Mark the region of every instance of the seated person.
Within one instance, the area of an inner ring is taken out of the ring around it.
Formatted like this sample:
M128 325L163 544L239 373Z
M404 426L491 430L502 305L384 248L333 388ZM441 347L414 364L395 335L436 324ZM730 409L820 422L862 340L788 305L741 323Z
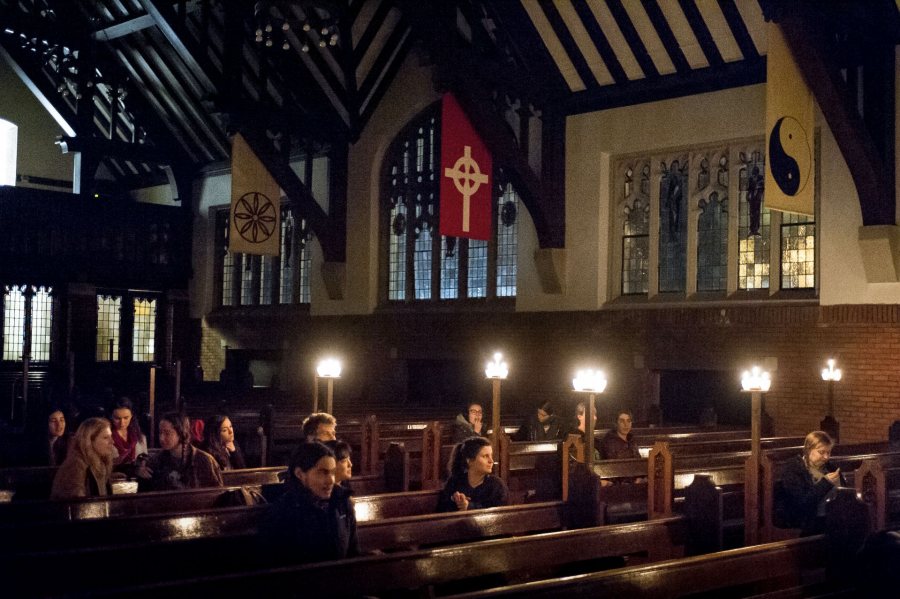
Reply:
M540 404L534 413L511 438L515 441L539 441L558 440L563 437L563 432L562 425L554 413L554 408L552 403L548 400Z
M349 481L352 477L352 466L351 455L352 451L350 445L343 441L326 441L325 445L331 449L335 455L336 464L335 477L335 484L352 493L352 488Z
M217 414L206 419L204 426L205 439L200 447L214 457L219 466L223 470L229 470L247 468L241 449L236 445L233 426L228 416Z
M458 414L453 424L453 430L452 443L457 444L470 437L475 436L487 437L487 430L483 421L483 409L480 403L474 402L470 402L467 407L466 414Z
M779 518L787 527L800 528L803 536L824 532L825 501L834 487L846 485L839 469L832 466L828 461L834 443L829 435L822 431L812 431L805 438L802 454L790 459L786 465L781 477L781 491L776 499L776 509L779 514Z
M273 506L262 522L259 529L260 546L274 561L283 563L310 562L339 559L359 555L359 548L357 538L355 513L347 492L335 484L336 461L333 452L319 441L301 443L290 460L289 477L285 482L286 491Z
M133 409L133 405L129 398L121 397L114 404L111 411L111 418L113 434L113 442L115 450L114 464L115 470L133 476L138 458L148 456L148 446L146 437L141 430Z
M336 419L330 414L323 412L316 412L307 417L302 424L302 434L306 441L311 441L315 440L323 443L329 441L336 439Z
M492 448L488 440L482 437L474 436L456 445L451 455L449 469L450 475L438 499L437 512L463 511L507 505L509 501L507 487L500 478L492 475L493 464Z
M206 487L223 487L223 481L218 463L210 454L192 446L190 442L190 427L188 417L175 411L161 416L159 423L159 442L162 450L145 462L139 462L136 472L142 483L141 489L156 491Z
M576 409L577 424L576 428L569 431L569 435L574 434L580 435L583 442L586 431L586 408L584 402L578 402ZM593 443L594 447L594 460L600 460L599 441L595 438ZM594 418L594 424L596 427L596 412Z
M64 462L72 436L66 427L66 418L64 412L56 407L51 407L48 413L46 435L40 435L40 440L36 441L32 464L43 466L59 466Z
M601 440L599 450L601 459L617 459L640 458L639 448L635 441L631 432L633 419L631 412L622 410L618 412L616 424L614 428L607 432Z
M54 478L51 493L51 499L66 499L112 495L110 479L113 471L113 449L112 432L108 421L103 418L89 418L80 425L73 438L66 459L58 469Z

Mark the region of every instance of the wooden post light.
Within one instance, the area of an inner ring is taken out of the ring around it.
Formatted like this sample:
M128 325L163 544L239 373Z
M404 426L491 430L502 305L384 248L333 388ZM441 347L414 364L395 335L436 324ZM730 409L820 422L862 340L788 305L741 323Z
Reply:
M323 360L318 364L316 372L317 373L315 385L316 385L314 403L314 411L318 411L318 382L320 378L326 379L327 385L325 411L330 414L333 414L333 403L334 379L340 378L342 367L340 361L334 358L328 358Z
M607 379L605 373L601 370L594 370L589 369L578 371L573 381L573 387L576 392L588 393L588 399L585 406L585 440L584 444L585 462L590 472L594 462L594 433L596 418L596 408L595 404L596 396L604 391L607 385Z
M485 370L485 374L486 378L492 381L492 423L491 442L495 461L499 460L500 451L499 442L501 431L500 424L501 406L500 402L501 396L501 381L507 378L508 374L508 364L502 360L502 356L499 352L494 354L492 361L487 363Z
M836 367L836 360L832 358L827 360L827 367L821 370L821 374L822 380L827 382L828 386L828 412L824 419L820 422L820 429L828 433L832 438L834 442L839 441L840 425L835 416L834 393L835 387L835 383L841 380L842 376L842 370Z
M760 440L761 436L762 394L768 391L771 385L770 374L755 365L751 370L743 373L741 381L742 391L751 393L751 454L745 465L746 478L745 483L745 545L749 546L759 542L759 487L761 460Z

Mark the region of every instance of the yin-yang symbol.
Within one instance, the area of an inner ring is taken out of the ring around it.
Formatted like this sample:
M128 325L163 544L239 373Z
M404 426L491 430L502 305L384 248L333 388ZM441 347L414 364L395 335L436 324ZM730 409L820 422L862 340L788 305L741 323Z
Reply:
M796 118L785 116L778 119L772 129L769 138L769 149L768 163L773 179L783 193L789 196L795 196L805 187L809 179L812 160L812 155L806 132Z

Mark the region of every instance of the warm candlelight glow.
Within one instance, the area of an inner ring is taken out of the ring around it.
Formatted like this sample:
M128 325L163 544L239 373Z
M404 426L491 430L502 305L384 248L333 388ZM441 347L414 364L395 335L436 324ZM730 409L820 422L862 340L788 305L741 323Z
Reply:
M607 382L605 373L601 370L584 369L586 370L580 370L576 373L576 377L572 381L574 390L579 392L602 393L605 389Z
M771 380L769 372L762 370L759 366L755 366L749 371L745 371L742 376L741 383L743 391L760 391L765 392L769 391L771 384Z
M322 378L339 378L341 373L342 366L339 360L332 358L327 358L320 362L317 367L317 375Z
M822 379L825 381L840 381L842 377L842 372L840 368L835 368L836 360L832 358L827 360L827 368L824 368L821 373Z
M508 364L502 360L502 354L498 352L494 354L492 361L487 363L485 370L485 374L487 378L496 379L506 379L509 371Z

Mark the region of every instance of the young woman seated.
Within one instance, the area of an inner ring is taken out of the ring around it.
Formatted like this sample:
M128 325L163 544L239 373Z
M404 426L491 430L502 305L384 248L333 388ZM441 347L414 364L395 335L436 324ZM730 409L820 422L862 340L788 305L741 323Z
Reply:
M134 476L138 458L147 456L148 452L147 440L140 428L138 421L135 417L133 405L130 399L126 397L121 397L114 404L111 411L111 419L113 434L113 442L115 450L114 463L114 469L118 472L122 472L129 476Z
M442 512L460 511L508 505L508 489L501 479L492 475L493 464L492 449L489 441L482 437L471 437L456 445L451 456L449 470L450 476L439 496L437 511Z
M204 440L200 447L214 457L221 470L229 470L246 468L246 463L240 448L236 445L234 431L231 421L228 416L217 414L206 419L204 427Z
M335 475L335 484L348 491L353 491L350 482L352 475L352 466L351 455L352 451L349 443L342 441L335 440L324 443L328 448L332 450L335 455L336 464Z
M56 472L51 491L51 499L65 499L111 495L111 477L113 469L113 445L111 427L105 418L89 418L80 425L73 438L66 459Z
M146 462L139 462L136 473L141 480L141 489L154 491L223 486L223 481L218 463L210 454L192 446L190 442L190 427L188 417L175 411L162 416L159 422L159 441L162 451L154 455Z

